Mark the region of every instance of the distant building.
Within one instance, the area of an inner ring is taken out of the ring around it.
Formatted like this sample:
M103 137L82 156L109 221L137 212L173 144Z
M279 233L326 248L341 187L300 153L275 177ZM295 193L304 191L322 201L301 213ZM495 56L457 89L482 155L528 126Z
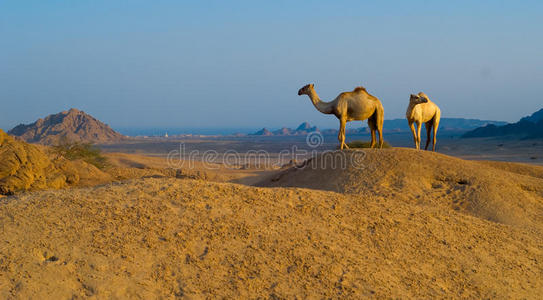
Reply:
M166 138L168 138L168 133L166 132L164 136Z

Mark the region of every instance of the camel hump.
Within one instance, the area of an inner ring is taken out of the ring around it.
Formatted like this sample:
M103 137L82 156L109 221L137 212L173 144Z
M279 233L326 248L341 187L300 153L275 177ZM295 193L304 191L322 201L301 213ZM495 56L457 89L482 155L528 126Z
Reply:
M427 98L428 100L429 98L425 93L421 92L420 92L419 91L418 96Z
M356 87L353 91L354 92L360 92L362 91L367 92L365 87L361 86Z

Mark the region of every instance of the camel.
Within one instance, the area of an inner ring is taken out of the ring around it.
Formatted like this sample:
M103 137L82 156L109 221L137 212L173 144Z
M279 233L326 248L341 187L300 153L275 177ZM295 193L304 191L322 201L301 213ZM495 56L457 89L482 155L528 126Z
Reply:
M432 151L436 152L437 132L440 120L441 112L438 106L430 100L428 96L422 92L421 92L416 95L411 94L406 114L407 119L413 135L416 149L420 150L421 132L421 127L422 123L425 123L427 134L427 139L425 149L427 151L430 141L432 128L433 130L433 138L432 140L433 144ZM417 130L415 130L414 123L417 123Z
M367 119L369 127L371 131L371 148L375 147L376 131L379 133L379 147L382 148L383 144L383 139L382 132L384 117L384 109L379 99L369 94L364 87L357 87L351 92L344 92L340 94L331 102L325 102L321 101L314 88L314 84L309 84L298 90L298 95L308 95L316 109L322 113L327 114L333 114L340 120L340 127L338 137L340 144L340 149L349 148L345 143L345 130L346 122L358 120L362 121Z

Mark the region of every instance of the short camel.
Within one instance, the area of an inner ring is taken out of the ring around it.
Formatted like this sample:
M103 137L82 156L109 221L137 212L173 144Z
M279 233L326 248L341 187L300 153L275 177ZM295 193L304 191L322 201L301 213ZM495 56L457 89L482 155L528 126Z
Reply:
M427 134L427 139L425 149L427 151L430 141L432 128L433 130L433 136L432 140L433 144L432 151L436 151L437 133L440 120L441 112L438 106L430 100L428 96L422 92L421 92L416 95L411 94L406 114L407 119L414 138L415 145L416 149L420 149L421 135L421 127L422 123L425 123ZM415 122L417 126L416 130L414 126Z
M298 95L308 95L316 109L322 113L327 114L333 114L340 120L340 127L338 137L340 144L340 149L349 148L345 143L345 130L346 122L358 120L362 121L368 119L368 125L371 131L371 147L373 148L376 143L376 130L379 135L379 147L382 148L383 144L383 138L382 134L384 114L384 109L379 99L369 94L364 87L357 87L351 92L344 92L340 94L331 102L325 102L321 101L314 88L314 84L309 84L298 90Z

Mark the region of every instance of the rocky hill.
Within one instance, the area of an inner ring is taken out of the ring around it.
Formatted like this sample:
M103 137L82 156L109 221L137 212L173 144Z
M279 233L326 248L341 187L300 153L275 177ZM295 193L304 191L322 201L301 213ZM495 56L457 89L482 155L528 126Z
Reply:
M85 112L73 108L68 111L64 111L57 114L50 115L31 124L20 124L9 131L8 134L17 136L26 141L32 143L38 143L48 145L53 145L58 143L62 140L66 140L73 142L107 143L120 141L126 138L126 137L110 128L108 125L101 122Z
M530 139L543 138L543 108L529 116L523 118L518 122L501 126L490 124L486 126L477 128L464 134L463 138L488 137L499 137L508 136L514 138L521 138Z

